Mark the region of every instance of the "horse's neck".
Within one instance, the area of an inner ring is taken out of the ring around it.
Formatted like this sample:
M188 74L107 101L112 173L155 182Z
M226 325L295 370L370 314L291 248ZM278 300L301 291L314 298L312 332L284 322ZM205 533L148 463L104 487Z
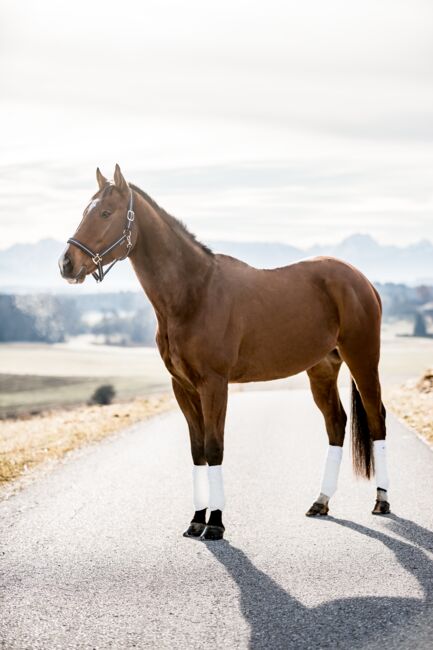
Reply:
M201 300L206 282L212 271L214 264L213 256L209 255L185 235L174 228L150 205L139 195L136 199L136 218L137 240L129 257L142 287L153 305L159 317L166 318L174 317L183 318L194 309L196 303Z

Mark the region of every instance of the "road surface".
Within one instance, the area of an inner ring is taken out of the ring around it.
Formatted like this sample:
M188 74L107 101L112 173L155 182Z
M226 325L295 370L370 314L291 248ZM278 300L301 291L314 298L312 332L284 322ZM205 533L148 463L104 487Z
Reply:
M1 504L1 574L0 647L9 649L200 648L381 648L431 648L433 643L433 453L409 431L389 417L390 499L394 515L384 518L371 516L375 493L374 485L352 478L348 448L344 453L339 493L333 499L329 518L311 519L304 516L317 491L327 442L321 417L306 390L238 392L230 396L226 436L225 470L227 505L225 514L226 540L207 544L180 536L191 515L191 467L185 423L178 411L169 412L75 455Z

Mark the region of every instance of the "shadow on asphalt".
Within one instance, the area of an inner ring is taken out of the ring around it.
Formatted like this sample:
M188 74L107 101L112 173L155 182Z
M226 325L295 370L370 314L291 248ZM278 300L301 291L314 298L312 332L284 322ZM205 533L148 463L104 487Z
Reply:
M423 591L423 598L361 597L339 599L325 603L315 608L308 608L283 589L271 578L256 567L242 550L233 546L227 541L208 543L207 548L226 569L239 588L241 613L251 629L250 648L255 649L357 648L430 647L433 605L433 564L423 550L433 551L433 533L411 521L391 515L385 520L389 530L408 541L403 541L351 521L330 517L322 519L319 525L338 525L379 541L391 550L402 567L416 578ZM375 572L375 564L373 556L370 561L371 571Z

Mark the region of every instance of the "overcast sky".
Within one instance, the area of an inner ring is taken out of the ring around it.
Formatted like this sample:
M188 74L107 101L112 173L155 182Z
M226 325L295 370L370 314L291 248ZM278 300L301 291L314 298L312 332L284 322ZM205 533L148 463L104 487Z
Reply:
M355 232L369 233L383 243L404 244L433 237L433 3L429 0L345 0L289 1L125 0L121 1L4 0L0 1L0 247L50 236L64 240L73 233L95 184L94 175L97 164L109 177L118 161L127 179L141 186L174 215L181 217L200 238L281 241L303 246L336 241Z

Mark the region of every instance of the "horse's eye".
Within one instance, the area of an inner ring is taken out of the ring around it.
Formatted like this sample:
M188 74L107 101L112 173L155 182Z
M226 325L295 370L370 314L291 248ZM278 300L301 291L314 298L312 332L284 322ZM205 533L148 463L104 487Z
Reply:
M108 218L111 214L112 213L108 210L105 210L101 212L101 216L104 218Z

